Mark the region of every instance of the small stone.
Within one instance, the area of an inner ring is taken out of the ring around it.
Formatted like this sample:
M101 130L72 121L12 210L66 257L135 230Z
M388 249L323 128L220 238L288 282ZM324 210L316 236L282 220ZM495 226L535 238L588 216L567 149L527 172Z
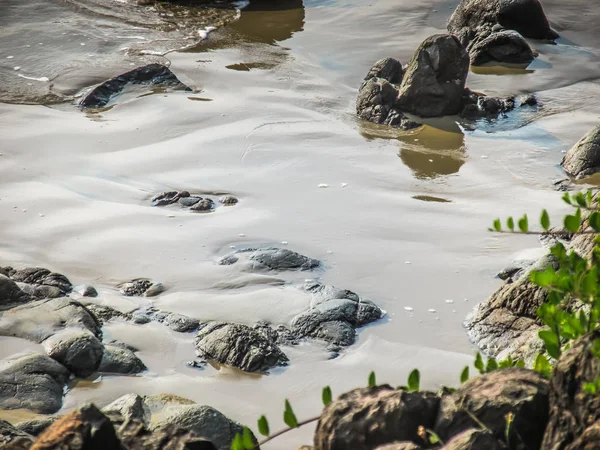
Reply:
M239 233L239 237L246 237L246 234L242 233Z
M329 186L328 184L322 183L317 186L320 188L328 188Z
M14 67L15 72L16 71L18 71L22 68L19 66L18 66Z
M410 312L414 311L414 308L412 307L407 306L403 308L407 311L411 311Z
M7 56L6 59L12 59L15 57L11 55L12 56Z
M157 296L166 290L165 286L161 283L154 283L145 291L144 296L147 297L152 297Z
M454 302L454 300L448 299L444 301L448 304L453 304Z
M40 215L38 216L42 218L45 217L45 214L41 213L37 214Z
M193 206L189 209L192 211L196 211L201 212L208 211L212 210L214 206L214 202L210 199L208 198L204 198L198 202Z
M226 206L232 206L238 203L238 199L237 198L230 195L228 195L220 198L219 201Z
M431 313L436 313L436 310L432 308L433 309L428 309L428 312Z
M409 261L405 261L405 264L411 264L411 262Z
M348 186L348 183L341 183L341 188L344 188Z

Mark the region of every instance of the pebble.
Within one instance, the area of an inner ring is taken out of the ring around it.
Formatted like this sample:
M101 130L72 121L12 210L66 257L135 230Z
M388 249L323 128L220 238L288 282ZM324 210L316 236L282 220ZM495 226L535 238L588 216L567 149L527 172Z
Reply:
M21 67L19 66L17 66L13 68L15 69L13 70L17 71L21 69Z
M281 244L284 245L288 245L288 241L281 241Z
M27 209L23 209L22 212L27 212Z
M235 245L230 245L230 249L235 249L236 248Z
M348 183L341 183L341 187L344 188L348 186Z
M489 157L485 155L481 155L482 160L483 159L487 159Z
M434 309L428 309L428 312L432 313L436 313L436 310Z
M454 300L448 299L444 301L448 304L450 304L454 303Z
M11 55L12 56L7 56L6 59L12 59L15 57Z
M39 217L43 217L41 218L45 217L45 214L41 213L39 213Z
M458 312L456 310L452 310L453 314L454 313Z
M246 234L242 233L239 233L239 237L246 237Z
M317 186L320 188L328 188L329 186L328 184L322 183Z
M409 261L405 261L405 264L411 264L411 262Z
M167 215L167 218L174 218L177 216L173 215Z
M85 46L87 44L83 43L80 43L81 46Z
M415 309L409 306L405 306L404 309L407 311L412 311Z

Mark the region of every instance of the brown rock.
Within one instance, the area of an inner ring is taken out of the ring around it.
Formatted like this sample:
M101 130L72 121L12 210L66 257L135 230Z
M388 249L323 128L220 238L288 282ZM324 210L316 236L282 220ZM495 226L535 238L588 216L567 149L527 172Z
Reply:
M592 129L573 146L565 155L561 164L567 174L578 180L588 177L600 171L600 125Z
M342 395L335 401L325 408L319 421L315 434L315 450L372 450L384 444L400 441L408 441L421 442L418 432L418 427L433 428L440 400L435 394L426 392L409 392L383 385L378 387L356 389Z
M463 432L457 435L444 445L440 450L475 450L479 449L484 450L506 450L508 447L502 442L497 439L492 433L479 429L472 429Z

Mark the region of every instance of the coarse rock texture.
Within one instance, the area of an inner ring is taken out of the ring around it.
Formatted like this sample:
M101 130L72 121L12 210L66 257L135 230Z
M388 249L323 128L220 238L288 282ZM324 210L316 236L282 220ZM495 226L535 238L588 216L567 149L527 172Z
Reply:
M159 64L150 64L145 66L134 69L109 80L97 86L82 99L79 104L85 108L100 108L105 106L124 90L127 86L136 85L168 87L176 90L191 91L191 89L180 81L166 66Z
M195 340L196 352L200 358L226 365L235 367L248 372L267 372L271 367L287 365L289 360L274 341L265 334L246 325L230 323L212 322L205 325L199 332Z
M102 359L104 351L104 347L101 341L89 331L79 328L68 328L55 334L44 341L43 345L48 356L60 363L76 376L83 378L87 377L94 373L98 368Z
M435 422L440 400L435 394L426 392L410 392L400 389L394 389L387 385L373 387L355 389L342 395L324 409L315 432L315 450L341 450L345 449L362 450L372 450L381 445L401 441L423 442L419 434L419 426L431 429Z
M490 430L498 440L504 439L506 428L507 414L512 413L514 417L509 433L510 449L525 450L540 447L548 418L549 382L535 371L516 368L511 368L496 371L470 379L454 393L443 395L438 416L434 430L444 442L458 434L472 428L480 428L479 423L472 419L473 415Z
M596 340L600 338L600 331L596 331L581 338L573 343L570 349L563 354L558 361L553 372L550 385L550 417L544 438L542 448L550 450L581 450L587 445L594 449L592 442L600 442L600 432L598 424L600 417L600 395L587 393L583 388L585 383L595 381L600 375L600 360L592 352Z
M477 39L472 42L469 47L469 55L471 65L478 66L492 62L500 62L512 64L528 64L532 62L535 57L531 48L525 39L518 32L511 30L506 30L491 34L482 39Z
M215 409L209 406L192 404L194 405L172 405L169 407L153 421L151 425L153 429L174 425L187 430L213 443L218 450L229 450L232 442L236 434L243 432L243 426L231 420ZM254 442L258 441L253 437Z
M0 267L0 273L10 278L14 281L22 284L22 288L28 286L36 298L54 298L59 296L63 296L72 291L72 285L68 278L61 274L52 272L44 268L30 268L16 269L9 266L5 267Z
M412 442L408 442L406 441L404 442L398 442L390 444L387 444L377 447L376 450L421 450L424 448Z
M400 61L394 58L388 57L389 58L384 58L376 62L365 77L363 81L367 81L373 78L378 78L383 79L393 84L397 84L401 83L404 75L404 69Z
M424 117L434 117L458 114L461 109L461 101L469 68L469 55L455 36L444 34L431 36L423 41L415 52L405 72L396 103L397 108L402 112L409 113Z
M257 271L266 270L275 270L279 271L294 270L310 270L320 267L319 261L300 254L287 249L277 248L265 248L261 249L255 248L247 248L238 250L225 256L219 260L218 265L231 265L237 263L240 255L245 254L248 260L248 269Z
M592 175L600 171L600 125L592 129L575 144L565 155L561 164L566 173L577 180L583 179Z
M481 429L470 429L455 436L440 449L441 450L507 450L508 448L502 441L496 438L493 434Z
M143 372L147 369L143 362L129 349L113 345L105 345L102 359L98 368L98 371L102 373L123 374L135 374Z
M57 298L59 299L39 300L22 305L0 314L0 336L9 336L22 338L40 343L64 328L71 327L90 331L95 337L102 338L101 324L93 314L83 305L77 301L67 298Z
M148 279L144 278L139 278L126 283L120 284L120 291L122 295L127 296L139 296L152 297L156 296L165 291L165 286L161 283L156 283Z
M177 203L182 207L194 212L206 212L213 211L217 206L215 200L205 194L192 194L187 191L166 191L155 195L151 200L152 206L165 206ZM231 195L225 195L219 198L218 202L225 206L233 206L238 203L238 199Z
M17 423L15 426L20 430L32 436L37 436L40 434L52 424L60 417L56 416L47 416L42 418L33 419Z
M33 437L25 432L15 427L9 423L3 420L0 420L0 449L5 450L23 450L28 449L33 441Z
M11 279L4 275L0 274L0 310L8 309L22 303L25 303L31 300L31 296L26 293Z
M69 377L68 369L46 355L34 354L27 355L17 355L0 361L0 409L28 409L35 412L46 414L52 414L61 409L64 387Z
M102 408L102 412L107 415L111 416L116 414L121 416L125 419L135 419L146 425L150 424L151 414L149 407L145 404L144 400L141 396L131 393L133 394L127 394L119 398Z

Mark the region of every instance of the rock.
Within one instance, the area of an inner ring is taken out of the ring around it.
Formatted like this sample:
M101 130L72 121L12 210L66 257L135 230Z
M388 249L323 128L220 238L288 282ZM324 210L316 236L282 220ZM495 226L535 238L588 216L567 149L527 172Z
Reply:
M167 87L177 90L190 91L192 90L182 83L166 66L159 64L150 64L145 66L137 68L109 80L97 86L83 98L79 104L85 108L100 108L105 106L117 95L121 93L127 86L134 85L156 86Z
M207 198L203 198L192 206L190 209L191 211L200 212L209 211L213 209L214 209L214 203L211 199Z
M417 48L405 73L395 106L402 112L415 114L424 117L436 117L440 116L458 114L461 109L461 100L464 89L469 68L469 56L466 51L455 36L444 34L430 36Z
M239 424L231 420L215 409L209 406L193 404L195 405L181 405L176 407L172 407L163 413L152 425L153 429L158 429L162 427L176 425L176 426L190 431L196 435L205 439L213 443L218 450L229 450L232 442L236 434L243 432L243 427ZM253 435L253 442L257 442Z
M430 430L435 422L440 399L435 395L427 392L410 392L400 389L394 389L387 385L368 388L358 388L344 394L324 409L315 432L315 450L337 450L341 449L372 450L382 445L399 441L421 442L418 432L420 425Z
M550 385L550 417L541 448L557 450L568 449L577 450L585 448L575 444L574 441L583 439L585 433L585 440L593 443L592 436L599 436L597 423L600 419L600 395L587 393L583 387L585 382L591 382L600 377L600 361L592 352L595 340L600 339L600 331L596 330L572 343L571 348L562 354L557 363L553 372Z
M187 191L165 191L154 196L151 200L152 206L163 206L172 204L176 203L180 200L182 200L190 197L190 193Z
M98 338L102 337L101 325L97 318L82 304L68 298L58 298L60 299L41 300L22 305L5 312L0 317L0 336L9 336L27 339L40 343L60 330L70 327L90 330L89 331Z
M0 361L0 409L27 409L44 414L53 414L62 407L62 399L65 385L69 377L69 373L66 368L48 356L37 354L17 355Z
M276 248L266 248L262 249L250 248L235 251L218 261L218 265L231 265L237 263L241 254L246 254L249 261L249 269L258 271L263 270L277 270L281 271L290 270L311 270L321 266L319 261L286 249Z
M476 36L504 29L516 31L526 38L542 40L555 40L559 35L551 29L540 2L535 0L462 0L448 21L448 31L458 37L462 45L466 47Z
M14 281L23 283L34 286L34 288L40 288L38 298L52 298L69 293L72 289L72 285L68 278L61 274L56 273L44 268L34 268L14 269L11 267L5 267L0 271ZM51 293L50 297L44 297L44 292ZM61 293L56 296L57 290ZM50 289L53 287L58 290Z
M271 367L287 365L288 361L287 357L272 340L267 339L265 335L245 325L229 323L211 322L203 327L199 332L195 340L196 352L198 357L226 365L235 367L248 372L267 372Z
M202 197L195 196L191 196L189 197L185 197L179 198L178 203L185 207L190 207L202 200Z
M510 368L495 371L469 380L454 393L442 397L439 414L434 430L443 441L447 441L452 437L471 428L480 428L479 424L472 419L473 415L490 430L498 440L503 440L506 428L507 414L511 413L515 416L509 431L510 449L523 450L540 447L548 417L549 382L535 371L516 368Z
M395 108L396 101L398 94L398 89L385 79L376 77L368 80L361 85L356 102L356 111L359 118L378 124L383 124L406 130L413 129L421 125L409 119L403 114Z
M3 420L0 420L0 449L5 450L24 450L28 449L33 441L33 437Z
M404 441L406 442L399 442L388 444L378 447L374 450L423 450L423 448L416 444L412 442Z
M404 70L401 63L396 59L388 57L389 58L384 58L376 62L365 77L364 80L367 81L373 78L378 78L383 79L393 84L400 84L404 75Z
M500 116L504 116L508 112L514 109L515 105L515 99L511 97L504 99L486 96L472 91L467 88L463 92L461 103L462 110L460 116L468 120L476 120L484 118L490 120L496 119Z
M571 444L566 447L565 446L566 450L595 450L600 448L600 421L596 421L595 423L590 426Z
M147 369L143 362L130 350L120 347L112 345L106 345L104 351L98 371L102 373L131 374L136 374L145 371Z
M121 449L120 441L110 420L93 405L87 405L60 418L45 430L36 440L30 450L62 450Z
M81 285L74 288L74 291L84 297L94 297L94 298L98 296L98 292L97 291L93 286L89 285Z
M218 450L211 442L196 436L187 430L173 425L167 425L150 431L145 428L141 422L133 420L128 420L119 428L118 433L124 448L131 450Z
M571 148L565 155L561 163L562 167L568 175L578 180L588 177L600 171L600 125L592 129Z
M98 369L104 352L104 347L100 340L89 331L78 328L67 328L46 339L43 343L47 355L63 365L76 376L82 378L88 377Z
M19 430L32 436L37 436L40 434L57 420L59 416L50 416L39 419L34 419L22 422L19 422L16 426Z
M135 419L146 425L150 424L151 414L150 410L146 405L143 398L136 394L127 394L117 399L102 409L103 413L110 416L116 414L121 416L125 419Z
M147 297L154 297L159 295L165 291L166 290L165 286L162 283L158 282L154 283L145 291L144 296Z
M532 49L522 36L518 32L510 30L506 30L497 33L493 33L481 40L475 40L469 49L469 53L471 65L477 66L494 61L513 64L530 64L534 59L534 55Z
M146 292L153 284L151 280L143 278L139 279L135 279L130 282L124 283L120 286L120 293L125 296L143 296Z
M238 199L236 197L229 195L227 195L220 198L219 201L226 206L232 206L238 203Z
M124 313L109 306L92 303L85 306L98 320L104 322L108 322L117 319L129 320L133 320L132 314L128 313Z
M507 450L508 448L503 442L498 440L494 435L484 430L478 429L470 429L455 436L439 450L472 450L476 449L495 450Z
M175 313L171 313L166 316L165 322L168 327L177 332L189 332L197 330L199 328L200 322L196 319L191 318L180 314Z
M27 293L20 289L16 283L5 275L0 274L0 309L10 308L18 304L25 303L31 300L31 297Z

